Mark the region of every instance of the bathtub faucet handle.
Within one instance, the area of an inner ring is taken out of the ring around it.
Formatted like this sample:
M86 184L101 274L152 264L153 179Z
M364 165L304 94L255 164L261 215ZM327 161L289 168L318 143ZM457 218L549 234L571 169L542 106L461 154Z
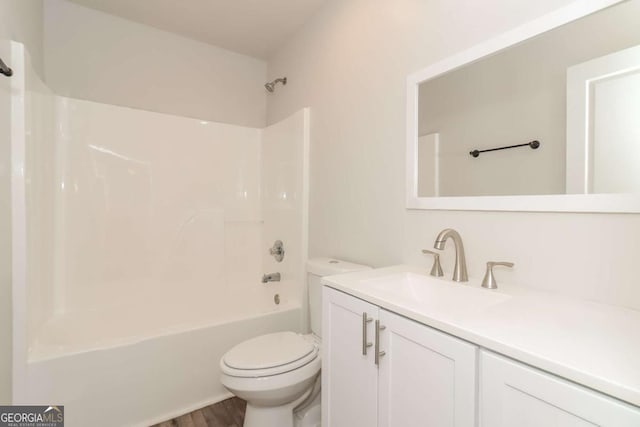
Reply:
M280 281L281 279L281 275L279 272L275 272L277 273L264 274L262 278L262 283L266 283L274 281Z
M282 261L284 257L285 250L284 252L283 242L280 240L276 240L273 245L269 250L270 255L274 256L275 260L278 262L282 262Z

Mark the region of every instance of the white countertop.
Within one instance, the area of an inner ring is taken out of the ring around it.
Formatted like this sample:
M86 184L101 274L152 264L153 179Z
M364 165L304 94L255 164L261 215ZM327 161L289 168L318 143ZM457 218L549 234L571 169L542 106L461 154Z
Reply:
M479 287L480 278L470 278L468 284L459 284L448 279L431 277L424 269L406 265L331 276L323 278L323 284L367 301L386 309L504 355L594 389L640 407L640 311L596 303L499 283L497 291ZM450 286L459 304L451 298L438 299L437 292L427 304L401 292L390 292L372 286L370 281L402 273L412 273L424 276L433 282L436 287ZM494 304L483 304L479 302L488 297L487 293L497 293Z

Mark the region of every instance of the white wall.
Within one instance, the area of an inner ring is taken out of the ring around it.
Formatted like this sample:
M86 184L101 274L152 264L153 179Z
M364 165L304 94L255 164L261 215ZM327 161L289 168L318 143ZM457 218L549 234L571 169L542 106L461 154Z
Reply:
M269 97L269 123L273 122L303 106L310 106L312 110L310 236L310 255L328 255L380 266L403 262L430 267L430 260L420 254L419 249L431 247L438 232L447 226L460 230L465 242L470 273L475 281L482 277L485 261L493 259L515 261L514 272L500 271L498 278L640 308L640 291L633 287L637 281L636 256L640 250L640 215L452 212L444 211L409 212L405 210L405 79L408 74L504 31L567 4L570 0L518 1L509 0L471 1L398 0L393 2L364 0L330 0L306 26L269 61L269 76L286 75L290 83ZM444 260L446 275L451 274L452 253L449 247Z
M12 351L11 292L11 224L10 161L11 155L9 133L11 126L9 79L0 75L0 239L0 404L7 404L11 402ZM16 40L25 44L31 55L33 65L41 75L43 71L42 48L42 11L43 7L42 0L1 0L0 5L0 40ZM0 55L8 66L12 66L8 43L0 43Z
M263 128L266 115L266 92L263 86L266 80L266 62L235 53L94 10L63 0L46 0L45 5L45 56L47 84L59 95L105 103L214 121Z

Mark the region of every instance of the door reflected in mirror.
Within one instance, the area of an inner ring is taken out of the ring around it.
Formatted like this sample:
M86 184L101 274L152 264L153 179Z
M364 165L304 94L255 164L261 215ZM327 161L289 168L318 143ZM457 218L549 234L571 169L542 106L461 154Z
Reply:
M600 11L419 84L416 162L417 197L448 196L490 196L607 193L640 193L640 40L640 0L630 0ZM532 141L540 141L536 150L527 144ZM516 147L491 151L483 151L512 146Z

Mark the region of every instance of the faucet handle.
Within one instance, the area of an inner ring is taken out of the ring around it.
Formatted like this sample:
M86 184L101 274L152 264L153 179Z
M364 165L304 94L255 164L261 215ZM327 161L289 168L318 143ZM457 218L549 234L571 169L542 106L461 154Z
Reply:
M440 253L429 250L423 249L422 252L424 254L428 254L433 255L434 259L433 265L429 275L431 275L435 277L441 277L444 275L443 272L440 262Z
M498 287L492 270L494 266L500 266L513 267L515 263L509 262L497 262L491 261L486 264L487 267L485 275L482 281L482 287L489 289L497 289Z
M271 248L269 248L269 254L273 256L277 262L282 262L283 258L284 258L285 252L283 245L283 242L280 240L276 240Z

